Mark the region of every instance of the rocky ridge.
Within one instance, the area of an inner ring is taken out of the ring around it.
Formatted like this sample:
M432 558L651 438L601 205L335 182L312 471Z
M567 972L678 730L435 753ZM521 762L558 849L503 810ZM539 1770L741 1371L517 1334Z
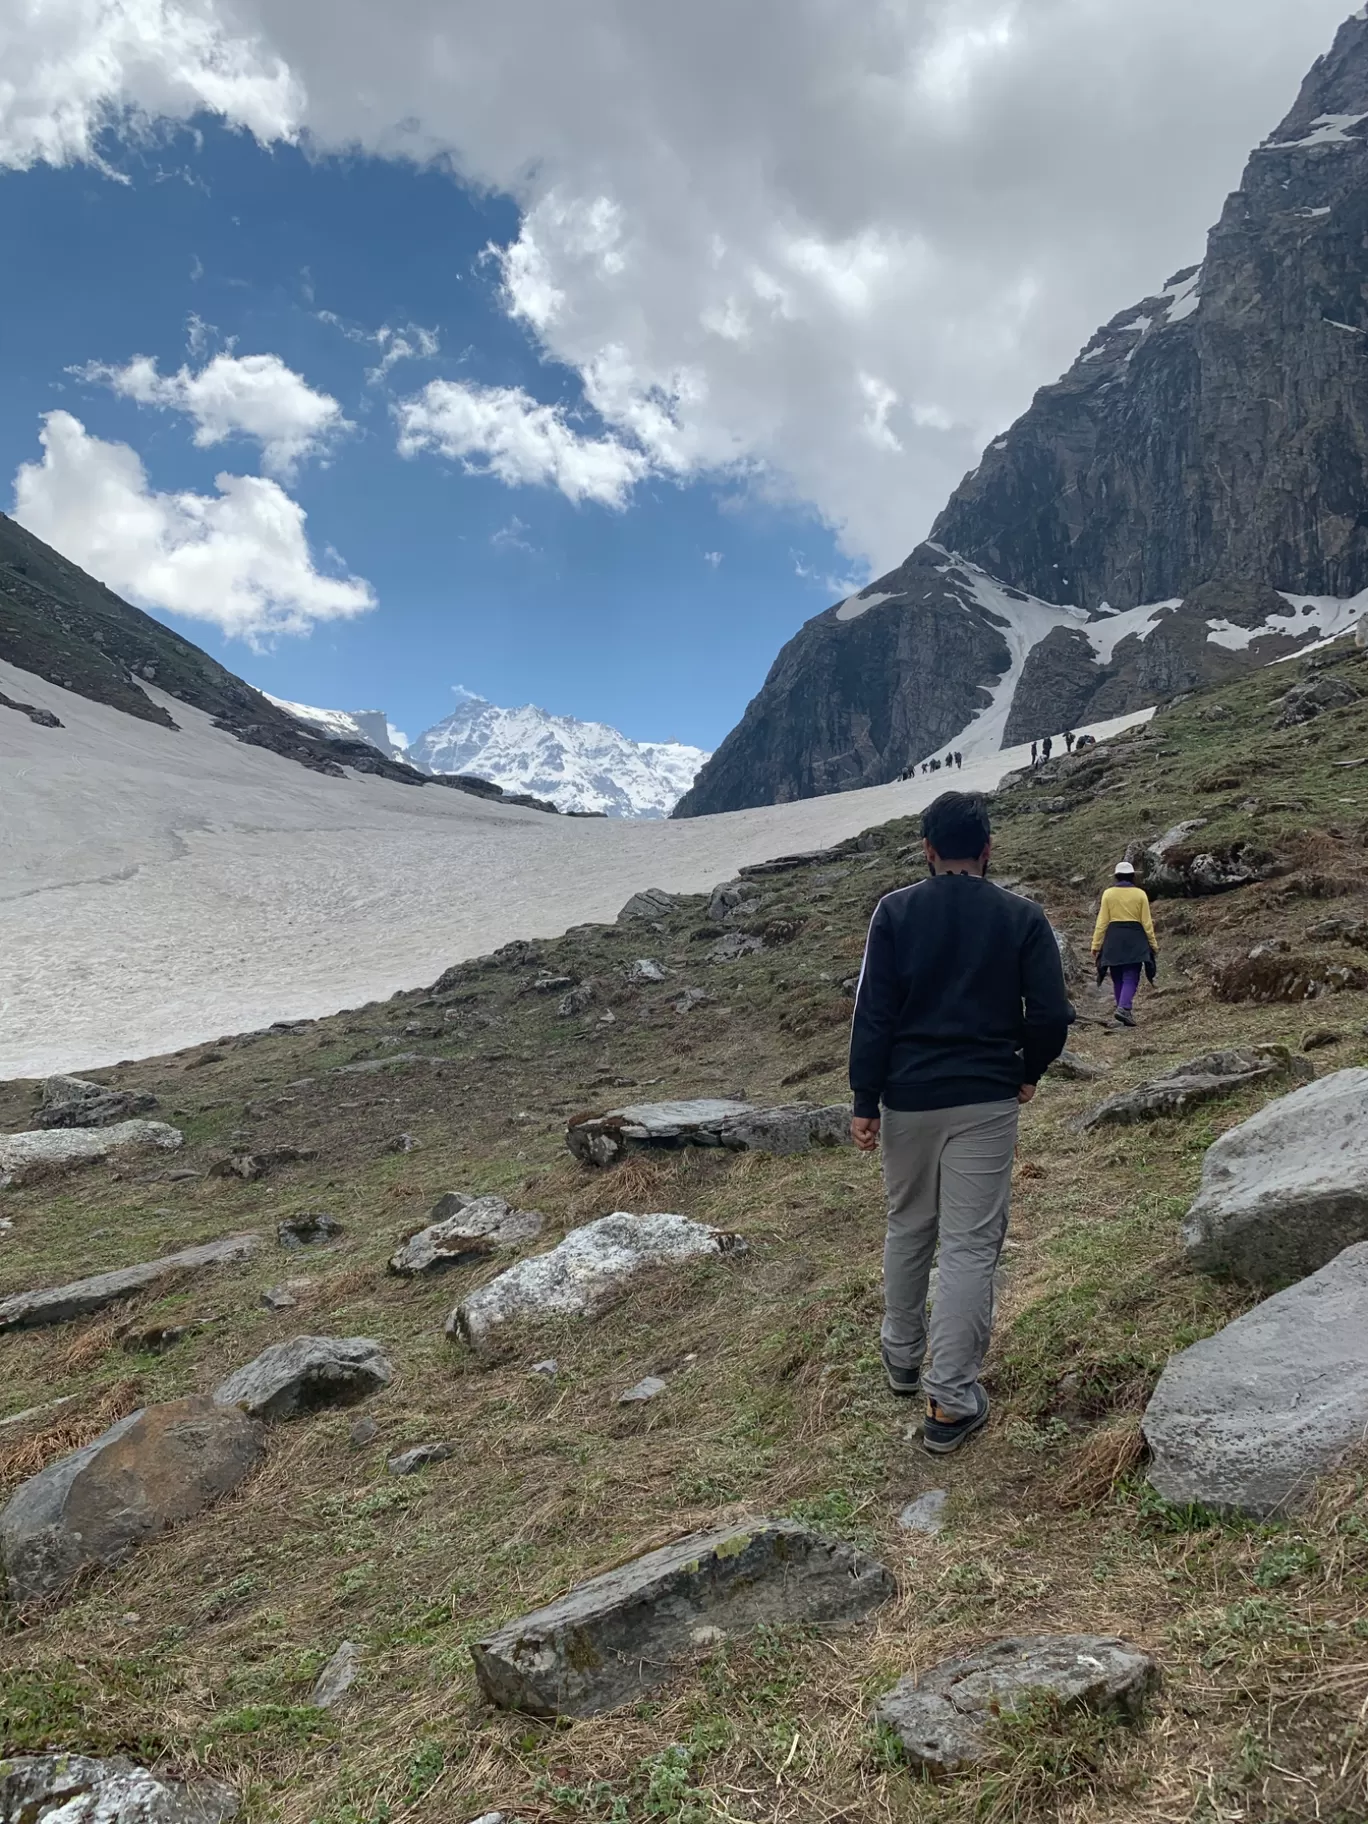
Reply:
M691 816L883 782L938 752L1033 740L1220 682L1351 627L1368 609L1368 382L1361 359L1368 180L1368 17L1355 13L1308 75L1291 113L1251 158L1209 239L1205 258L1099 329L1061 380L1040 390L1025 415L991 445L904 565L807 623L781 652L760 691L674 812Z

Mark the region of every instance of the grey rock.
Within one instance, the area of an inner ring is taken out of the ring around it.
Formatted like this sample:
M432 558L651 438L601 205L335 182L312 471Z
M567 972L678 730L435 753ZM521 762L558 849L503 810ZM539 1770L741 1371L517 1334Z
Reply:
M617 1403L623 1405L647 1403L667 1391L667 1382L659 1376L648 1375L620 1396Z
M303 1212L278 1224L277 1237L280 1246L288 1251L297 1251L307 1247L332 1241L344 1233L344 1226L336 1217L324 1212Z
M1070 1050L1066 1049L1049 1068L1049 1074L1070 1081L1088 1081L1101 1079L1109 1073L1108 1067L1093 1062Z
M741 1101L713 1098L627 1105L574 1123L567 1128L567 1145L574 1156L586 1163L603 1166L617 1162L626 1152L652 1146L674 1147L691 1143L720 1145L720 1128L729 1117L753 1112L752 1105Z
M902 1530L930 1536L938 1535L946 1525L944 1516L949 1497L946 1491L937 1489L928 1491L904 1506L898 1517L898 1524Z
M269 1288L264 1291L261 1298L262 1304L270 1310L278 1312L295 1308L299 1302L296 1297L285 1285L281 1284Z
M655 922L667 916L676 903L675 896L655 888L650 888L632 896L618 914L617 923L627 923L640 921Z
M578 1121L567 1129L567 1144L573 1155L588 1164L608 1166L632 1151L657 1147L671 1149L687 1145L789 1154L815 1146L841 1144L849 1140L849 1110L846 1104L819 1106L799 1103L767 1108L733 1099L702 1099L627 1106Z
M639 958L634 961L625 973L627 981L635 984L660 983L666 979L666 972L660 963L652 958Z
M348 1439L352 1447L359 1449L364 1448L374 1441L378 1434L379 1428L375 1420L368 1415L364 1415L351 1422L348 1431Z
M712 890L707 911L708 918L717 923L728 922L742 903L755 900L757 890L744 879L736 879L719 885Z
M1274 855L1254 844L1236 842L1205 849L1192 839L1206 825L1207 819L1192 819L1174 826L1144 851L1140 858L1142 883L1152 895L1200 897L1218 894L1271 878L1282 865Z
M554 1358L547 1358L532 1365L528 1371L529 1375L550 1380L554 1380L558 1372L558 1361Z
M430 1059L411 1052L397 1052L386 1056L361 1060L335 1067L330 1075L370 1075L423 1063L439 1064L441 1059Z
M815 1147L826 1147L850 1143L850 1117L849 1104L818 1106L799 1103L755 1110L728 1118L721 1125L719 1136L722 1145L730 1150L766 1152L777 1155L789 1155Z
M584 981L571 988L558 1003L556 1010L557 1016L563 1018L574 1017L587 1010L596 997L595 984L591 981Z
M501 1252L512 1251L539 1237L545 1221L539 1213L511 1209L505 1200L493 1195L476 1196L450 1192L438 1201L431 1212L434 1221L406 1239L389 1260L389 1272L409 1276L473 1264Z
M230 1375L214 1392L213 1399L222 1406L240 1407L253 1416L271 1420L286 1419L325 1407L351 1405L388 1384L394 1371L380 1344L370 1339L300 1336L270 1346L255 1359Z
M541 994L562 993L576 985L576 978L566 975L544 974L536 977L530 985L532 992Z
M687 987L673 1004L674 1011L679 1014L688 1014L698 1007L709 1003L711 997L704 991L696 987Z
M922 1676L907 1675L875 1705L875 1719L895 1731L910 1760L936 1774L949 1774L992 1756L991 1728L996 1717L1019 1710L1042 1692L1064 1706L1116 1712L1128 1720L1137 1720L1160 1678L1157 1664L1147 1652L1113 1636L1066 1635L999 1639L974 1654L942 1662Z
M1359 701L1359 693L1345 679L1331 675L1321 675L1295 684L1281 699L1281 713L1276 726L1281 727L1295 726L1313 719L1328 710L1347 706Z
M762 952L765 948L764 940L758 936L731 930L708 952L708 960L712 962L723 962L739 960L745 957Z
M344 1640L319 1674L309 1700L312 1706L322 1709L331 1709L340 1703L348 1693L359 1672L361 1655L355 1643Z
M0 1824L226 1824L239 1813L237 1794L221 1783L201 1780L190 1786L154 1773L121 1757L100 1759L65 1752L0 1759Z
M53 1462L20 1486L0 1514L0 1548L12 1600L22 1603L59 1592L85 1565L114 1565L146 1539L194 1515L234 1487L255 1467L262 1450L262 1428L249 1417L197 1395L140 1410L118 1421L93 1442Z
M1207 1053L1172 1068L1143 1084L1108 1099L1074 1123L1078 1131L1088 1131L1099 1126L1132 1124L1182 1112L1196 1105L1261 1081L1306 1075L1312 1068L1283 1046L1265 1045L1243 1050L1224 1050Z
M412 1474L425 1467L448 1459L455 1454L457 1446L450 1442L432 1442L411 1447L387 1457L387 1468L391 1474L402 1477Z
M102 1273L58 1287L17 1293L0 1300L0 1332L48 1325L91 1314L120 1299L207 1268L239 1262L253 1254L262 1244L259 1235L247 1233L184 1249L146 1263Z
M477 1350L491 1346L499 1329L509 1322L555 1317L596 1315L641 1270L697 1257L715 1256L742 1248L740 1239L673 1213L636 1215L618 1211L571 1231L555 1249L516 1264L462 1301L447 1319L446 1334L460 1337Z
M1193 1265L1267 1287L1318 1270L1352 1243L1368 1240L1368 1068L1336 1071L1275 1101L1217 1139L1205 1154L1201 1186L1183 1224L1182 1243Z
M791 1520L758 1520L687 1537L582 1584L548 1606L511 1622L472 1647L478 1681L486 1699L502 1708L543 1716L592 1716L615 1707L666 1680L674 1664L694 1651L699 1628L719 1629L729 1637L763 1625L824 1624L858 1621L894 1594L895 1584L887 1569L846 1543L826 1540Z
M1164 1498L1264 1518L1293 1512L1313 1495L1316 1478L1334 1469L1368 1432L1368 1241L1348 1248L1314 1274L1263 1302L1215 1334L1170 1357L1146 1410L1142 1425L1153 1456L1148 1478Z
M145 1114L158 1106L156 1097L147 1093L116 1090L79 1078L59 1075L46 1079L42 1086L40 1106L33 1119L39 1129L103 1127Z
M79 1128L45 1129L0 1136L0 1189L21 1186L89 1164L120 1160L148 1151L174 1151L184 1143L181 1132L167 1123L139 1119L122 1121L96 1129Z

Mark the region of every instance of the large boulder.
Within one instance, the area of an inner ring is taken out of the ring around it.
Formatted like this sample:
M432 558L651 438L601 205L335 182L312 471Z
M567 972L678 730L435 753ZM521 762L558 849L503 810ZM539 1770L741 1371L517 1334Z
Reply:
M0 1549L12 1601L23 1603L61 1591L85 1565L115 1565L144 1540L196 1514L237 1485L257 1463L263 1447L262 1428L244 1413L195 1395L140 1410L118 1421L91 1443L55 1461L20 1486L0 1513Z
M516 1264L462 1301L447 1319L446 1334L460 1337L477 1350L491 1346L496 1332L509 1322L551 1317L594 1316L608 1304L636 1274L646 1269L696 1257L716 1256L745 1246L738 1238L672 1213L635 1215L617 1211L570 1232L554 1249Z
M0 1135L0 1189L22 1186L48 1176L56 1176L87 1164L118 1160L148 1151L174 1151L183 1144L182 1132L164 1122L134 1119L99 1128L47 1129Z
M845 1543L828 1540L789 1520L761 1520L688 1536L584 1583L549 1605L508 1624L471 1647L480 1687L489 1703L538 1716L593 1716L622 1704L666 1680L675 1665L703 1643L764 1626L828 1624L857 1621L895 1594L894 1580L884 1566Z
M254 1360L235 1371L214 1391L213 1399L220 1405L240 1408L253 1416L268 1420L282 1420L330 1406L352 1405L390 1382L394 1371L380 1344L372 1339L305 1336L270 1345Z
M1185 1219L1181 1236L1190 1261L1204 1270L1228 1273L1258 1285L1273 1286L1318 1270L1351 1244L1368 1240L1368 1068L1340 1070L1270 1103L1251 1118L1220 1136L1206 1152L1200 1189Z
M998 1718L1022 1709L1040 1694L1053 1699L1062 1707L1116 1712L1128 1720L1136 1720L1160 1678L1156 1661L1143 1650L1113 1636L1064 1635L998 1639L974 1654L940 1663L923 1674L906 1676L875 1705L875 1719L895 1732L910 1760L935 1774L949 1774L993 1755L992 1726Z
M1113 1096L1074 1123L1079 1132L1107 1125L1126 1125L1184 1112L1190 1107L1265 1080L1292 1076L1311 1077L1315 1068L1283 1046L1263 1045L1244 1050L1222 1050L1210 1052L1182 1063L1136 1087Z
M539 1237L545 1219L538 1213L512 1209L504 1199L495 1195L474 1196L463 1193L448 1193L438 1200L430 1213L434 1221L407 1238L389 1260L389 1272L409 1276L473 1264L501 1252L509 1252Z
M765 1109L739 1100L697 1099L630 1105L601 1114L577 1117L567 1128L567 1146L576 1158L598 1167L614 1164L629 1152L655 1148L672 1149L690 1145L789 1154L817 1145L837 1145L849 1139L849 1107L845 1104L824 1107L795 1103Z
M1143 884L1153 896L1209 896L1269 878L1278 872L1281 865L1277 857L1258 845L1240 842L1205 846L1195 840L1198 832L1205 827L1206 819L1190 819L1173 827L1145 849L1140 858Z
M192 1786L171 1780L120 1757L100 1760L75 1753L51 1753L0 1759L0 1824L225 1824L239 1813L238 1797L230 1788L213 1781L198 1781Z
M1293 685L1280 700L1281 714L1275 726L1281 728L1294 726L1310 721L1329 710L1350 706L1359 700L1359 692L1344 678L1332 674L1311 677Z
M0 1300L0 1332L49 1325L92 1314L114 1302L148 1290L164 1282L172 1282L206 1268L239 1262L249 1257L261 1244L261 1237L249 1232L198 1245L137 1265L102 1273L57 1287L17 1293Z
M632 896L619 913L617 922L624 923L643 921L655 923L666 917L676 904L675 896L657 888L648 888Z
M58 1075L46 1079L42 1086L41 1103L33 1119L38 1129L103 1127L148 1113L158 1105L156 1097L147 1093L117 1090L77 1077Z
M1310 1498L1316 1478L1334 1468L1368 1433L1368 1243L1358 1243L1306 1279L1265 1301L1214 1335L1169 1358L1145 1413L1142 1427L1153 1454L1149 1478L1161 1495L1176 1503L1197 1503L1258 1518L1286 1515Z
M731 1099L705 1098L630 1105L574 1119L567 1128L566 1139L570 1153L585 1163L601 1166L613 1165L629 1151L652 1147L678 1147L690 1144L719 1146L722 1124L731 1117L756 1112L750 1103Z

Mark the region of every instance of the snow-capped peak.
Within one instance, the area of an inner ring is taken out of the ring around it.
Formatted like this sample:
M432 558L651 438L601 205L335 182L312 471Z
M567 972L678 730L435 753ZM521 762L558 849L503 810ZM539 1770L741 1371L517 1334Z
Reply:
M472 774L491 780L509 792L525 792L554 801L562 811L605 812L612 817L666 818L709 756L703 749L677 742L635 742L610 725L551 714L533 704L504 709L459 686L455 711L414 740L408 753L412 763L430 772Z
M388 723L385 713L379 710L360 710L346 711L318 708L279 698L267 692L261 693L277 707L337 739L365 741L392 759L404 759L405 740Z

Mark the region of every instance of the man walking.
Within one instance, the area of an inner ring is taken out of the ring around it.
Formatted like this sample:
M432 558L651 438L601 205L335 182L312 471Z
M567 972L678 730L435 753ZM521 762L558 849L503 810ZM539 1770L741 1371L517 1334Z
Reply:
M992 830L981 794L943 793L923 814L924 847L932 878L883 897L871 921L856 1001L850 1052L854 1144L867 1153L881 1146L888 1219L884 1256L885 1313L881 1335L882 1360L893 1393L927 1396L923 1447L940 1455L954 1450L986 1423L990 1403L979 1379L992 1325L994 1275L1006 1232L1019 1106L1031 1100L1040 1077L1063 1049L1072 1018L1057 942L1042 908L987 881ZM926 1291L939 1239L939 1279L927 1350Z

